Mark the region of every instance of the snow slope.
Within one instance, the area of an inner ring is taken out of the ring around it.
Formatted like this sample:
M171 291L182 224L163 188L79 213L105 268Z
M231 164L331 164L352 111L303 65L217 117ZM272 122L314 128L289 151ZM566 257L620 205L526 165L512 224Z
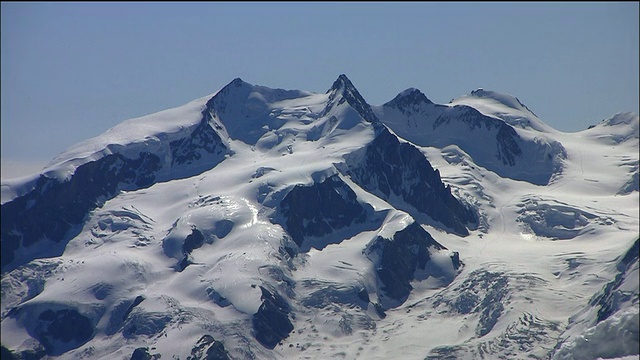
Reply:
M445 105L433 104L418 89L407 89L385 105L373 107L377 116L398 135L418 145L442 148L452 145L457 146L471 156L476 164L493 171L503 177L546 185L554 175L562 171L563 160L566 156L566 149L551 135L557 133L543 123L516 99L510 96L482 90L477 90L466 96Z
M3 248L17 235L21 240L12 260L3 254L1 346L23 356L74 359L132 358L134 352L180 359L203 358L208 350L219 358L256 359L352 358L372 359L477 358L621 358L638 354L638 114L620 113L581 133L562 133L547 126L514 97L482 90L443 106L431 103L418 89L409 89L385 105L370 107L343 74L325 94L266 88L235 79L216 93L178 108L128 121L59 155L40 175L2 184ZM9 210L29 212L44 203L48 189L63 189L88 167L103 163L121 182L99 181L100 167L79 184L103 184L111 191L91 193L96 202L78 201L88 211L58 239L46 228L75 218L30 217L46 237L32 240L17 225L10 230ZM475 218L459 218L466 235L419 207L415 198L438 199L439 212L473 213Z
M556 130L546 124L541 120L525 105L517 97L480 88L473 91L469 94L452 100L448 105L454 106L459 105L466 105L474 108L485 115L499 118L511 125L523 129L529 129L536 130L540 132L556 132Z

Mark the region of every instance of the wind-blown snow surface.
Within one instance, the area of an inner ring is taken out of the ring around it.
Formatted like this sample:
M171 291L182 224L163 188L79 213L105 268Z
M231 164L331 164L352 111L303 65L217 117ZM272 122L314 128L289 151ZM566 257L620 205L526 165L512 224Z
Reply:
M518 100L510 96L480 89L447 105L435 105L416 89L409 89L385 105L370 107L343 74L325 94L282 90L252 85L236 79L216 93L180 107L126 122L58 156L41 174L2 184L3 253L10 239L21 239L2 262L2 345L17 354L68 358L129 359L137 348L167 358L204 358L206 351L221 358L361 358L366 359L483 358L598 359L638 355L638 114L620 113L581 133L562 133L547 126ZM84 166L106 161L117 175L118 183L104 182L108 192L90 194L96 202L71 202L87 208L78 225L64 225L77 217L42 218L41 238L26 239L18 218L5 212L36 210L45 191L85 173L83 185L103 182ZM427 197L458 220L447 226L417 200ZM374 169L371 161L381 155L393 160Z

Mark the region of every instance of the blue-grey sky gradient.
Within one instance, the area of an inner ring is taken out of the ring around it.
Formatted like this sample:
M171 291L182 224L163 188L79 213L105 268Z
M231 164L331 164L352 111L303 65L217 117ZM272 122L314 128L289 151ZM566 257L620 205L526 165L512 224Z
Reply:
M212 93L238 76L250 83L278 88L325 92L340 74L346 74L370 104L381 105L406 88L417 87L436 103L446 103L479 87L516 96L544 121L560 131L576 132L624 110L638 112L639 84L639 2L615 3L397 3L164 3L1 3L1 152L4 172L6 164L31 163L42 166L71 145L100 134L121 121L178 106Z

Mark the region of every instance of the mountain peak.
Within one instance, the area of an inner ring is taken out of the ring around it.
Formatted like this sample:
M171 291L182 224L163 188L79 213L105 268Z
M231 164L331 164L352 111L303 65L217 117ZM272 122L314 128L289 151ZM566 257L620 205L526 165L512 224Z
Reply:
M602 120L599 124L590 126L587 130L590 135L613 145L618 144L635 138L636 144L639 137L640 119L637 113L631 112L620 112L606 119Z
M533 114L533 112L528 108L516 97L511 95L483 89L484 88L479 88L472 91L469 96L473 97L493 100L503 105L513 109L527 111Z
M476 89L472 91L471 90L471 95L475 95L482 96L483 92L484 94L484 89L481 87Z
M211 108L211 103L218 97L222 96L226 96L231 93L246 93L251 92L254 87L255 86L244 81L239 77L237 77L223 87L207 102L207 106Z
M393 107L402 110L406 107L411 105L428 104L433 104L433 102L426 97L426 95L419 90L415 88L409 88L399 93L394 99L383 105L386 106Z
M331 87L327 92L328 93L332 92L332 91L336 92L340 90L353 92L355 89L357 93L357 91L352 83L345 74L340 74L338 78L336 79Z
M230 83L223 87L223 89L231 87L235 87L237 88L244 87L249 86L247 87L252 87L253 85L248 83L244 81L239 77L237 77L230 82Z
M372 123L380 123L377 117L373 112L370 105L365 100L345 74L341 74L326 93L331 95L329 103L333 104L336 97L340 96L366 120Z
M534 129L538 131L547 133L557 131L538 118L538 116L516 97L512 95L479 88L465 95L452 100L448 104L449 106L464 105L469 106L479 111L485 115L499 118L512 126L525 129Z
M395 102L406 101L403 109L367 105L346 75L340 75L329 93L279 89L227 78L223 89L182 106L127 121L67 151L37 177L1 181L0 266L2 293L0 306L1 358L98 358L244 359L333 358L412 358L471 358L481 353L488 358L580 358L582 354L630 358L638 340L620 334L638 331L638 126L638 113L619 113L582 133L535 132L544 125L528 112L508 107L482 91L467 95L451 105L427 104L426 96L414 87L399 93Z
M607 119L603 120L603 124L607 126L624 125L635 125L637 127L639 117L637 113L631 112L621 112L615 114L611 117Z

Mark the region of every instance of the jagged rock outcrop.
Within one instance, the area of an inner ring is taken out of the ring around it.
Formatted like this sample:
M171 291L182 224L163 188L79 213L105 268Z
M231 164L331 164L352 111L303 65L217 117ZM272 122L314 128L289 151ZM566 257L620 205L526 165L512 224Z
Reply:
M502 113L490 116L469 105L455 103L446 105L435 104L428 100L425 95L416 89L407 89L384 105L375 107L374 111L382 122L403 138L419 146L432 146L442 148L452 145L457 146L473 158L473 162L504 177L526 181L539 185L546 185L554 175L562 170L562 160L568 157L563 146L546 135L547 126L541 123L538 118L515 98L505 95L485 91L475 92L470 95L476 102L493 104L496 100L492 98L477 100L478 94L488 93L501 99L517 109L512 109L501 103L505 111L513 111L518 115ZM532 128L538 129L534 136L527 132ZM522 131L517 124L523 126L527 131Z
M149 348L147 347L140 347L135 349L131 356L130 360L155 360L161 358L161 354L150 354L149 352Z
M48 240L58 244L76 235L79 230L75 227L80 224L88 212L98 206L100 202L112 197L121 189L141 188L151 185L155 179L155 173L161 168L159 156L149 153L141 153L137 159L131 160L120 154L112 154L95 161L87 163L77 168L71 179L62 182L44 175L40 176L33 191L8 203L2 205L2 272L21 264L14 263L17 251L21 248L26 248L21 263L31 260L34 256L29 256L28 251L31 246L43 240ZM65 244L61 244L59 249L53 250L50 255L59 255ZM41 248L33 251L42 252Z
M185 238L182 246L182 250L184 257L178 265L178 271L182 271L189 265L193 263L190 255L193 250L201 247L204 245L205 241L204 235L198 229L194 227L191 233Z
M477 217L472 209L464 205L452 195L450 187L444 185L438 171L434 169L422 153L415 147L408 143L399 141L393 134L384 128L369 145L362 151L347 157L348 173L358 185L388 201L398 208L407 208L393 200L399 198L420 212L429 216L454 232L461 235L468 235L467 226L473 226L477 221Z
M364 223L367 219L367 207L371 213L372 207L363 205L358 201L354 192L338 175L333 175L320 182L309 185L296 185L284 198L280 204L281 211L286 220L284 226L295 242L302 250L312 247L320 249L327 245L331 240L338 241L343 239L331 239L330 235L333 231L353 226L351 237L362 230L356 225ZM348 235L341 238L349 237Z
M289 305L283 297L276 293L273 293L261 286L262 295L261 300L263 301L258 310L252 317L252 323L256 339L265 347L272 349L283 339L287 337L294 327L288 316L291 309Z
M330 95L323 113L326 114L330 112L333 107L341 104L346 101L353 109L357 111L364 120L378 126L380 125L380 121L377 117L368 103L363 98L349 79L342 73L327 92Z
M208 122L204 117L201 122L187 137L171 142L169 146L172 155L170 164L155 153L141 152L133 157L129 154L116 152L82 164L76 168L70 178L61 180L44 174L39 177L31 191L2 205L1 209L2 221L1 228L2 272L8 271L37 257L46 256L57 256L61 254L67 241L76 236L87 213L124 190L130 191L148 187L159 181L164 181L191 176L213 167L224 159L227 148ZM48 249L31 246L42 241L50 241ZM192 165L198 160L198 166Z
M617 326L622 313L624 324L637 325L637 290L637 246L616 260L599 258L621 245L607 240L637 226L631 194L609 198L599 188L614 192L637 170L636 158L625 149L577 147L580 141L601 136L611 125L597 127L576 138L542 127L518 100L475 91L469 105L436 105L417 89L409 89L381 107L369 106L346 76L341 74L325 94L272 89L236 79L216 93L144 121L138 119L62 154L39 178L3 182L2 229L2 302L3 358L94 357L210 359L248 359L282 357L354 358L403 356L406 343L417 345L410 352L429 358L518 357L546 358L557 341L581 337L581 325ZM563 160L568 174L554 172L564 149L552 139L566 139L572 156ZM560 254L546 241L568 233ZM586 305L585 312L569 319L566 310ZM597 201L579 198L583 189L593 190ZM538 194L552 192L564 201L544 200ZM632 124L620 120L620 136ZM502 119L500 111L511 105L514 109ZM436 327L439 336L422 336ZM473 105L488 100L494 108ZM588 306L584 294L595 294ZM590 164L586 159L607 153ZM623 146L635 146L627 136ZM608 166L604 158L620 162ZM544 186L554 174L553 186Z
M640 301L638 293L633 293L622 288L623 283L629 275L629 273L633 266L638 264L639 258L639 244L640 240L636 240L630 249L621 257L616 266L618 272L613 280L605 285L601 291L590 300L589 305L598 308L596 323L599 323L605 320L620 309L620 304L626 302L635 303L637 306Z
M392 240L379 236L369 244L365 252L368 258L374 262L377 276L381 284L380 288L384 293L380 296L383 308L393 307L404 302L413 288L410 283L417 277L418 271L422 271L424 276L434 275L436 276L443 275L440 269L434 269L430 272L427 267L431 257L430 251L447 249L432 238L418 223L414 222L403 229L395 233ZM452 262L451 267L456 271L460 265L456 252L451 258Z
M57 356L81 346L93 338L95 334L95 325L104 309L96 308L92 309L87 313L66 305L54 304L47 304L40 306L33 304L12 309L6 316L23 321L27 324L27 330L39 343L42 348L42 351L34 349L35 354L43 352L47 355L53 356Z
M220 341L214 339L211 335L205 334L198 341L194 347L191 351L191 355L187 357L187 360L228 360L231 358L226 350L225 351L224 344Z

